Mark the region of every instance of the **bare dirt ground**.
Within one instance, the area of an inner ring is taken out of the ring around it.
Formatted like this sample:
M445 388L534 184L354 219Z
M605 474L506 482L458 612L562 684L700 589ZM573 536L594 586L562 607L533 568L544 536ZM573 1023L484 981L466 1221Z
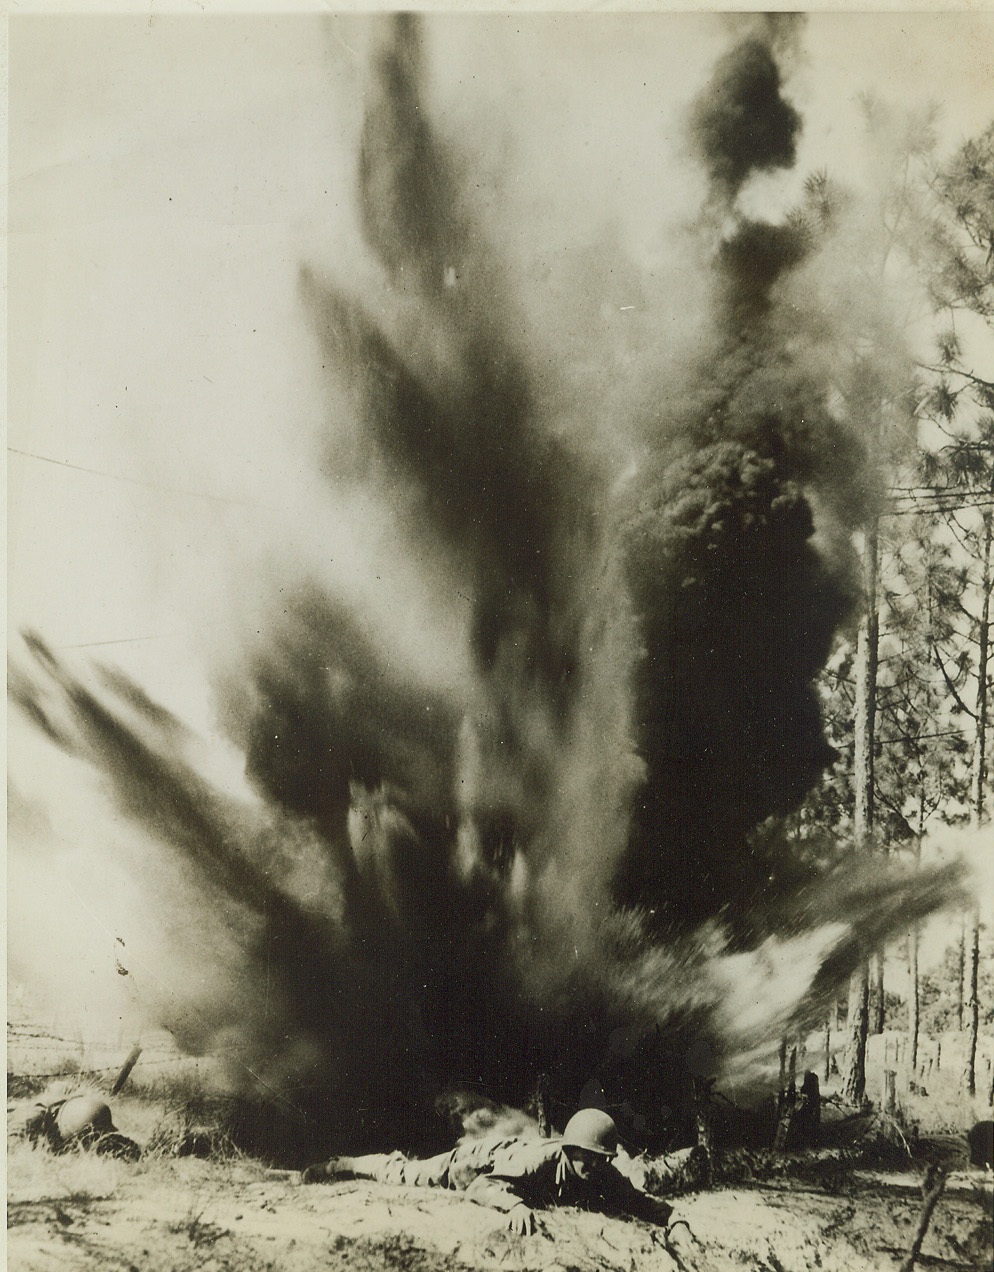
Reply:
M239 1272L333 1270L357 1272L403 1269L415 1272L458 1272L463 1268L592 1272L759 1269L765 1272L853 1272L898 1268L913 1240L921 1207L918 1175L857 1173L834 1190L792 1182L692 1194L676 1199L675 1216L687 1221L673 1229L673 1249L668 1248L663 1231L650 1225L566 1209L544 1212L537 1235L519 1238L501 1229L502 1216L448 1192L396 1188L356 1181L303 1187L292 1178L268 1179L261 1166L244 1157L225 1162L165 1158L133 1165L81 1156L60 1158L23 1146L10 1153L8 1183L8 1265L13 1272L93 1272L103 1270ZM991 1267L991 1176L975 1170L954 1173L937 1207L918 1262L922 1269L987 1269Z
M58 1156L18 1139L7 1143L8 1265L12 1272L307 1272L462 1272L466 1269L549 1272L809 1272L896 1272L911 1247L921 1211L921 1179L931 1150L952 1168L923 1244L917 1267L957 1272L992 1270L991 1172L967 1167L966 1142L959 1128L990 1112L985 1105L967 1106L952 1084L945 1094L930 1080L930 1095L911 1111L932 1137L909 1149L903 1133L897 1136L898 1154L876 1171L852 1160L853 1145L870 1142L874 1118L855 1119L825 1104L821 1157L744 1154L738 1171L726 1157L725 1178L743 1182L673 1198L677 1224L669 1248L663 1230L643 1223L565 1209L544 1212L539 1233L524 1239L502 1229L503 1216L448 1192L397 1188L355 1181L303 1187L287 1174L273 1178L262 1160L235 1150L223 1135L209 1145L209 1159L177 1156L178 1146L190 1125L224 1125L210 1096L209 1066L147 1047L141 1068L113 1105L117 1125L146 1148L141 1160L130 1164L82 1152ZM48 1080L66 1061L61 1051L40 1055L22 1046L8 1066L8 1098L16 1099L94 1085L96 1061L87 1053L90 1075ZM631 1163L637 1183L646 1176L644 1158Z

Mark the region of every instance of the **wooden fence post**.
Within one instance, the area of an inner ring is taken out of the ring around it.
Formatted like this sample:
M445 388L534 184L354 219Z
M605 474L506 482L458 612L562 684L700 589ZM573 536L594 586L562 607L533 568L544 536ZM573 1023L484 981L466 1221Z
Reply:
M142 1052L141 1042L136 1042L131 1049L111 1087L110 1094L117 1095L124 1086L137 1062Z

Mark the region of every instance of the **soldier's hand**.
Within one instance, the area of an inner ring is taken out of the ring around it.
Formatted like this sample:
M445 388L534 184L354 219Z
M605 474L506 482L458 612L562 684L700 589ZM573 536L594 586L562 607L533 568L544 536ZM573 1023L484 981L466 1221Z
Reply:
M701 1244L696 1237L685 1220L679 1219L671 1223L665 1231L665 1245L670 1254L674 1256L679 1266L694 1266L695 1259L701 1248Z
M513 1207L508 1216L507 1227L510 1231L520 1236L533 1235L536 1231L536 1219L533 1211L522 1202Z

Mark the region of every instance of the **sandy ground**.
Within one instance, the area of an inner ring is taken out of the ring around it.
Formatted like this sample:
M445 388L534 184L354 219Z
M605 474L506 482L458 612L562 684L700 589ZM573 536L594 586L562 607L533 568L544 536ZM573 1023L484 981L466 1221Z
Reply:
M855 1272L898 1268L913 1239L922 1203L916 1175L858 1175L837 1191L792 1185L723 1190L678 1198L675 1215L687 1221L675 1227L669 1247L661 1228L564 1209L544 1213L536 1236L519 1238L501 1229L501 1216L450 1193L349 1182L303 1187L291 1179L268 1179L249 1161L224 1164L188 1159L143 1164L89 1163L91 1178L75 1178L64 1169L57 1182L39 1159L33 1168L9 1172L8 1265L12 1272L96 1272L100 1270L243 1272L324 1269L357 1272L403 1269L413 1272L459 1272L460 1268L588 1272L760 1269L764 1272ZM937 1208L918 1263L924 1269L991 1269L991 1176L973 1171L954 1174Z

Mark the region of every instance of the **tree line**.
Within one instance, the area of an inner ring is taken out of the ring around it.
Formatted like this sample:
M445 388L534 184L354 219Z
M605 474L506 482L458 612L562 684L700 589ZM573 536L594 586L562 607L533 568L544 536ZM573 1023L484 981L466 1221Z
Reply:
M852 302L852 320L834 351L836 406L865 437L875 498L859 545L862 588L858 624L841 638L819 681L825 728L838 757L795 816L796 835L812 847L837 842L860 854L899 856L915 863L938 850L945 828L959 828L979 853L991 818L988 739L992 685L991 643L992 535L994 528L994 124L948 156L937 154L935 111L899 112L868 98L862 105L875 180L856 191L821 173L810 178L795 217L806 233L817 237L835 288ZM977 1045L981 1024L991 1020L990 969L982 964L982 917L977 902L962 916L948 960L927 979L920 974L918 927L907 932L908 992L900 1023L909 1031L910 1072L915 1072L924 1017L965 1031L962 1087L971 1097L977 1093ZM884 1028L889 1000L882 951L853 976L848 997L844 1094L856 1105L865 1100L867 1036ZM953 1002L938 1010L943 978L954 983Z

